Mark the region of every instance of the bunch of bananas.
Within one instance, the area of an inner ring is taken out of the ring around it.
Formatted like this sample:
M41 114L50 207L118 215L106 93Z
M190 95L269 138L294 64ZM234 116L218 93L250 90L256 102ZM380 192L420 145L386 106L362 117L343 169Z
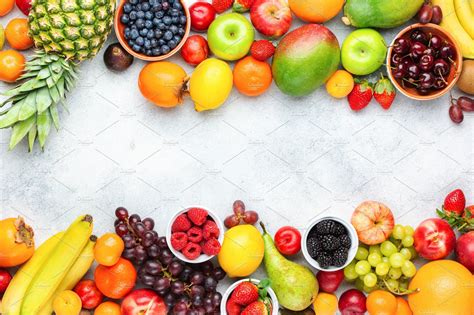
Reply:
M71 224L68 229L53 236L43 243L35 252L32 258L17 271L2 299L2 315L51 315L53 311L53 302L55 297L65 290L71 290L82 278L90 268L94 260L93 251L96 239L92 234L93 226L91 215L82 215Z
M443 14L443 18L441 26L454 36L462 50L462 54L465 58L474 59L474 0L433 0L433 5L437 5L441 7Z

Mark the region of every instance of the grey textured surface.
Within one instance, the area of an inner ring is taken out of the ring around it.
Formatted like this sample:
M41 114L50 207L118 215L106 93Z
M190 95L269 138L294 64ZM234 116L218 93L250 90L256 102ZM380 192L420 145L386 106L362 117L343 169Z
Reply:
M323 87L307 97L297 99L284 96L274 84L266 94L257 98L249 98L241 95L234 89L225 105L213 112L196 113L189 98L181 107L170 110L160 109L144 100L137 88L137 76L144 63L136 59L130 70L119 74L108 71L102 61L103 50L95 60L83 63L77 88L68 97L70 113L61 112L61 130L50 135L45 152L36 150L28 155L25 142L8 153L9 130L0 131L1 186L0 191L0 218L23 215L35 228L39 242L66 226L79 214L87 212L95 216L95 234L113 230L113 211L120 204L144 217L151 216L157 222L159 234L163 234L171 214L189 204L201 204L213 209L223 218L231 212L231 204L236 199L243 199L249 208L257 210L272 233L281 225L293 225L301 229L315 216L336 215L347 219L358 204L367 199L382 201L390 207L400 223L415 225L425 218L432 217L448 191L458 187L463 188L469 198L473 196L474 167L473 144L474 117L467 114L462 125L453 125L448 116L448 96L429 103L416 102L399 95L390 111L384 111L374 101L360 113L351 112L345 100L336 100L329 97ZM326 25L336 33L340 43L351 30L336 18ZM189 74L192 69L177 56L171 60L180 63ZM383 32L388 43L398 30ZM16 12L0 19L4 26L11 17L22 13ZM0 92L10 87L0 82ZM295 18L293 27L302 24ZM115 36L111 35L108 42L115 42Z

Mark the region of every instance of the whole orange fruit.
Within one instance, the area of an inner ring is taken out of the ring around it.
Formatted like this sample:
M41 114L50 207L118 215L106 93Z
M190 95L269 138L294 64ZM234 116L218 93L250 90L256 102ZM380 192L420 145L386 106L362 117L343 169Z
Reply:
M102 303L95 309L94 314L95 315L121 315L121 310L119 305L113 302L109 301Z
M348 72L344 70L337 70L329 79L326 83L326 89L328 93L333 97L338 98L343 98L350 94L354 86L354 80L352 75Z
M13 8L14 6L15 0L1 0L0 3L0 16L4 16L8 14Z
M104 233L97 241L94 247L94 257L97 262L102 265L107 266L111 266L117 263L122 254L124 247L124 243L122 239L118 235L114 233Z
M367 298L366 303L367 310L370 315L395 315L397 308L397 302L395 296L391 293L386 291L380 290L375 290L370 293Z
M337 15L342 8L344 4L344 0L289 0L288 2L291 10L296 16L304 21L314 23L323 23L331 19Z
M338 307L338 302L337 297L333 294L322 292L320 292L316 297L313 303L313 307L316 314L321 315L333 315L337 313Z
M11 47L17 50L26 50L32 47L34 43L32 38L29 35L29 29L28 20L25 18L16 18L11 20L8 24L5 29L5 36L7 40Z
M21 76L25 68L25 57L20 53L14 50L6 50L4 51L0 51L0 79L1 81L13 83Z
M396 298L397 302L397 306L396 315L413 315L413 313L410 308L407 301L401 297L398 297Z
M233 76L234 84L238 91L243 94L249 96L257 96L262 94L270 87L272 80L272 74L270 65L266 62L257 60L251 56L247 56L236 63L233 72Z
M116 264L112 266L108 266L98 265L95 271L94 276L96 284L99 290L106 296L113 299L118 299L122 298L134 288L136 281L136 271L132 263L126 259L120 258Z

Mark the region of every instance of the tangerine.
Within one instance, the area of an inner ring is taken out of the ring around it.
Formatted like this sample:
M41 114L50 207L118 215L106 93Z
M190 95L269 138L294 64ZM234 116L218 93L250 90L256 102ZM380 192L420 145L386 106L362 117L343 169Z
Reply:
M134 288L136 281L137 273L132 263L126 259L120 258L115 265L109 267L109 266L98 265L94 274L96 285L101 292L106 296L113 299L118 299L122 298Z
M326 83L326 89L328 93L333 97L338 98L343 98L350 94L354 86L354 80L352 75L348 72L344 70L337 70L329 79Z
M94 315L121 315L121 310L120 306L116 303L109 301L101 303L96 309L95 308Z
M270 65L264 61L260 61L251 56L247 56L236 63L233 72L233 76L234 84L238 91L243 94L249 96L257 96L262 94L270 87L272 80L272 74Z
M32 38L29 35L29 26L27 18L16 18L11 20L8 24L5 29L5 36L7 40L11 47L17 50L26 50L32 47L34 43Z
M380 290L375 290L370 293L367 298L366 302L367 310L370 315L395 315L397 310L397 301L395 297L392 293L386 291Z
M338 302L337 297L333 294L321 292L316 297L316 298L313 303L313 307L316 314L321 315L333 315L337 313L338 307Z
M20 53L14 50L6 50L4 51L0 51L0 80L6 82L12 83L16 81L22 74L25 68L25 57Z
M312 23L323 23L335 17L341 10L344 4L344 0L289 0L288 2L291 10L296 16L304 21Z
M2 17L6 15L12 10L14 6L15 0L1 0L0 3L0 17Z
M94 247L94 257L97 262L102 265L107 266L111 266L117 263L124 249L124 243L122 239L118 235L114 233L106 233L99 238L96 243Z
M397 303L397 307L396 312L397 315L413 315L413 313L410 308L407 301L401 297L397 297L396 299Z

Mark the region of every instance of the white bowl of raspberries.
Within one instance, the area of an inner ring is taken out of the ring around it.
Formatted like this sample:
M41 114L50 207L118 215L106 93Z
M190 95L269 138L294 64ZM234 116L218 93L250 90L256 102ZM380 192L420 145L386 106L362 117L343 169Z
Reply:
M166 234L166 239L169 247L173 254L182 261L195 264L204 262L209 260L219 253L223 241L224 227L222 222L217 215L205 207L199 206L190 206L177 212L168 223Z

